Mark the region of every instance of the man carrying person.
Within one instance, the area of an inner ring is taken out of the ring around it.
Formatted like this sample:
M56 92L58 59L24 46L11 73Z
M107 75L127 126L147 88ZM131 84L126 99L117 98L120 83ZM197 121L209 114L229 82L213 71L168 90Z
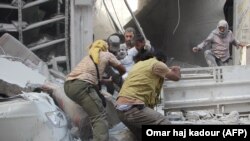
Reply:
M88 115L91 121L91 124L93 128L93 141L108 141L109 136L108 127L107 117L105 109L105 99L99 91L100 87L99 87L101 76L103 75L105 67L109 65L118 70L121 75L125 73L125 69L112 53L108 52L108 44L103 40L97 40L92 43L89 49L89 55L84 57L80 62L67 76L66 80L64 84L64 89L67 96L72 100L79 104L85 111Z
M150 44L146 44L146 42L144 38L139 33L137 36L136 34L135 41L135 46L127 50L127 56L124 57L126 58L120 59L120 60L122 64L126 69L126 73L127 72L123 77L125 79L127 75L127 74L133 65L140 60L140 56L146 52L150 51L154 50L153 49Z

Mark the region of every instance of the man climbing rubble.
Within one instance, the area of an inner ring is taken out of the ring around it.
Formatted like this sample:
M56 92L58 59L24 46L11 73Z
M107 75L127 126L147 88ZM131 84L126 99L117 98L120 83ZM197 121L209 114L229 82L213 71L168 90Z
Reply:
M230 44L234 45L238 48L241 47L245 47L238 41L237 41L233 35L232 31L230 31L228 25L227 21L223 20L220 20L218 23L217 28L213 30L205 40L196 47L194 47L192 48L193 52L197 52L200 51L206 47L210 48L204 52L204 55L207 63L209 67L221 66L228 65L228 63L230 59L230 53L229 48Z
M105 41L101 40L97 40L92 43L89 49L89 55L83 58L83 59L67 76L66 81L64 85L64 89L67 96L72 100L79 104L85 111L89 116L93 129L93 141L108 141L109 135L108 130L108 126L107 117L105 109L105 99L102 94L99 93L98 85L100 89L100 76L103 76L104 69L107 65L111 65L114 68L118 70L121 75L125 73L125 69L112 53L108 52L108 45Z

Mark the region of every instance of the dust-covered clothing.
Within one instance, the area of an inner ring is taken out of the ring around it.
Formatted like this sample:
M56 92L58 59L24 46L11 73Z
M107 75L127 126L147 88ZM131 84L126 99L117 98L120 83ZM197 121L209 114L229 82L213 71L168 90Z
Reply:
M147 60L137 62L132 68L128 74L128 76L125 80L118 96L116 103L116 107L118 115L120 119L136 136L137 140L141 140L141 126L147 124L155 125L166 124L171 124L166 117L156 111L152 109L159 101L158 100L160 92L164 79L166 75L170 70L165 64L159 61L155 57Z
M230 44L234 45L239 48L240 42L236 40L232 32L228 29L228 25L226 21L222 20L218 23L218 24L216 29L212 31L206 39L201 43L197 46L200 49L202 49L206 47L212 52L215 57L219 59L223 62L229 59L230 55L230 53L229 48ZM219 29L219 27L224 27L225 29L226 30L222 33Z
M120 60L121 64L126 68L126 72L130 72L129 71L132 67L134 64L134 57L138 54L138 50L134 47L129 49L128 48L127 55L124 59L122 59Z
M91 124L93 128L93 141L108 141L109 137L107 117L105 109L105 100L104 96L100 94L98 87L98 76L97 69L99 70L99 78L103 75L105 67L109 65L115 67L121 64L112 53L107 52L107 46L106 42L101 40L96 40L91 46L89 52L89 56L84 57L80 62L67 76L66 81L64 85L64 89L67 96L72 100L79 104L85 111L88 115L91 121ZM96 69L95 63L97 67Z
M93 141L108 141L109 136L108 131L109 128L105 108L102 104L102 101L98 95L94 85L89 83L85 81L75 79L75 80L66 81L64 85L64 88L65 92L69 98L81 106L88 115L90 119L92 127L93 127Z
M204 53L205 58L208 65L208 66L212 67L221 66L228 66L229 64L230 59L227 60L223 62L223 61L219 59L214 56L211 50L206 50Z
M130 130L136 136L137 140L137 141L141 141L142 133L142 125L168 125L172 123L170 121L165 116L158 112L150 108L146 107L141 107L141 105L134 105L130 110L124 111L117 110L117 111L119 118Z
M73 70L70 74L67 75L67 77L66 81L71 80L77 79L82 80L88 82L92 84L96 84L98 83L97 76L96 68L92 60L91 60L90 56L86 56ZM101 58L99 64L97 65L99 70L99 75L102 76L104 72L104 70L107 65L116 66L120 65L121 64L112 53L106 52L100 52L99 57Z
M146 106L153 107L157 104L157 100L160 93L161 87L163 83L163 81L167 73L170 71L168 67L163 63L159 61L155 58L152 58L147 60L136 63L132 68L124 82L118 97L117 103L120 104L125 104L123 103L130 104L138 104L137 102L133 103L130 102L131 100L124 101L124 98L133 99L136 101L140 100L139 105L142 101Z

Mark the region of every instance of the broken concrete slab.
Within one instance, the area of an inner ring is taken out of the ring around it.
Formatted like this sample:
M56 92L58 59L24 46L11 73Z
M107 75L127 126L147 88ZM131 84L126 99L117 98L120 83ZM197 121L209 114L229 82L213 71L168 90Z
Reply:
M67 125L68 123L67 119L62 111L56 106L51 97L44 93L26 93L10 98L2 99L0 103L0 127L1 125L0 132L1 140L8 141L13 141L17 140L22 141L26 140L26 141L30 140L35 141L73 141L73 139L69 133L69 129Z
M0 67L1 65L0 74L0 79L1 79L12 84L15 84L23 88L25 88L27 83L31 83L44 84L47 79L46 77L40 74L37 70L33 70L30 68L21 63L21 62L9 60L10 59L2 58L0 56Z
M0 79L0 94L7 95L5 96L9 97L22 93L22 91L26 91L25 88L23 88L15 84L11 84L5 81Z
M19 41L8 33L3 34L0 39L0 44L1 50L0 55L5 55L14 56L12 57L20 58L23 62L25 64L28 66L29 66L34 69L38 69L40 73L49 78L49 73L48 68L46 63L44 62L39 58L32 52Z
M109 131L110 134L109 141L136 141L136 139L132 132L121 122L120 123L116 125L111 129Z

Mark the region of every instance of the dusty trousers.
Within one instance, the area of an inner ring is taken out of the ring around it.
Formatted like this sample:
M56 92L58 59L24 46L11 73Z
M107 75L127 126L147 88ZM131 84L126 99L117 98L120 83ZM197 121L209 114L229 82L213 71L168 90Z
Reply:
M223 66L227 66L228 64L229 59L225 61L224 62L214 56L211 50L206 50L204 53L205 59L209 67Z
M117 109L116 110L120 119L130 130L136 137L137 141L141 141L142 135L142 125L166 125L171 124L169 120L165 116L158 112L152 109L147 107L143 108L139 108L135 106L130 109L126 111L121 111Z
M64 89L67 96L81 106L88 115L91 121L91 123L93 130L93 141L108 141L109 135L108 129L109 129L108 125L106 112L104 106L102 105L102 101L98 95L94 87L94 85L84 81L78 80L72 80L70 81L66 81L64 85Z

